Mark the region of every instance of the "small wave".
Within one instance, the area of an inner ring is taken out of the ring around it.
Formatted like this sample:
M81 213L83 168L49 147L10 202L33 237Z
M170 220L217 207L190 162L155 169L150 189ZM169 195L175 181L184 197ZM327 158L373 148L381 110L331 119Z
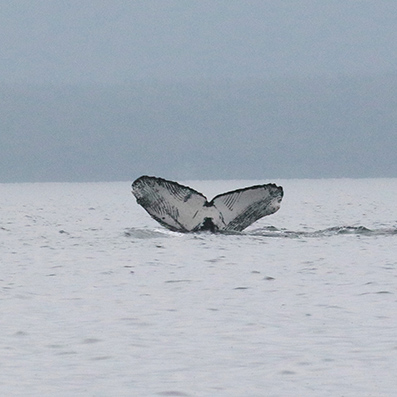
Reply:
M397 228L388 228L372 229L362 226L337 226L315 231L291 231L283 229L278 229L273 226L257 229L247 233L247 234L251 235L269 237L295 238L308 237L327 237L339 235L354 235L377 236L384 236L397 235Z
M343 234L370 234L374 231L363 226L342 226L340 227L336 226L338 227L333 227L318 231L317 233L334 235Z
M397 235L397 228L386 228L372 229L362 226L337 226L315 231L293 231L285 229L278 229L272 226L247 231L239 232L223 232L213 233L206 231L191 233L182 233L170 231L166 229L155 229L133 228L129 228L124 231L124 236L130 238L141 239L164 238L171 237L179 235L184 237L186 234L194 235L194 238L205 238L205 236L226 235L271 237L282 238L310 238L329 237L341 235L374 236L386 236Z
M166 237L171 233L173 233L166 230L162 231L155 229L132 228L131 228L129 228L124 231L124 236L126 237L130 237L138 239L149 239L153 238Z

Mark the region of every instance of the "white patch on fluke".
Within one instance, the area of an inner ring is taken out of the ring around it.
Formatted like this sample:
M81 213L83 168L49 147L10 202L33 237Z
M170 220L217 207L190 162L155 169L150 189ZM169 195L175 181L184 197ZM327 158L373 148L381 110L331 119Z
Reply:
M175 182L156 177L142 176L133 182L132 191L138 203L148 212L151 217L170 230L182 232L192 232L201 230L220 231L242 231L260 218L274 213L279 209L283 194L283 188L272 184L257 185L224 193L216 196L209 203L204 195L188 187Z

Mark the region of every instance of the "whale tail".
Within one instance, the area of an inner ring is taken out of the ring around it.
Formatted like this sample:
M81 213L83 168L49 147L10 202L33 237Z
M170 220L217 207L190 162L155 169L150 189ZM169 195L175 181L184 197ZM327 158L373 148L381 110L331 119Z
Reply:
M143 176L132 182L132 192L138 202L149 214L153 218L165 227L173 231L184 232L193 232L202 230L217 231L242 231L260 218L274 213L279 210L283 194L282 187L271 184L257 185L228 192L217 195L210 201L202 194L191 188L175 182L156 177Z

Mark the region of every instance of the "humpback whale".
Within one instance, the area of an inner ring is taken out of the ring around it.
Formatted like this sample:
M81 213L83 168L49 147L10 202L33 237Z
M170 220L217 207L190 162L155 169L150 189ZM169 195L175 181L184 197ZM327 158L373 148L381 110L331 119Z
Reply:
M283 194L283 187L271 184L256 185L231 191L217 195L210 201L201 193L189 187L162 178L143 175L132 183L132 193L135 197L137 202L147 211L149 215L163 226L170 230L180 232L194 232L206 230L213 232L227 232L242 231L256 221L265 216L272 214L279 210Z

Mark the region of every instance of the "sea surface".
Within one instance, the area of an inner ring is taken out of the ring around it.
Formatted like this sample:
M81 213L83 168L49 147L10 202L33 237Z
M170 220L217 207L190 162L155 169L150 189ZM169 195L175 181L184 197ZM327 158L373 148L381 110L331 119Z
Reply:
M320 180L208 181L182 181L211 198L221 192L254 184L272 182L282 185L285 193L281 208L276 214L263 218L240 234L182 234L166 230L149 217L130 194L131 182L87 183L0 184L0 396L225 396L229 397L306 396L396 396L397 388L397 179L325 179Z

